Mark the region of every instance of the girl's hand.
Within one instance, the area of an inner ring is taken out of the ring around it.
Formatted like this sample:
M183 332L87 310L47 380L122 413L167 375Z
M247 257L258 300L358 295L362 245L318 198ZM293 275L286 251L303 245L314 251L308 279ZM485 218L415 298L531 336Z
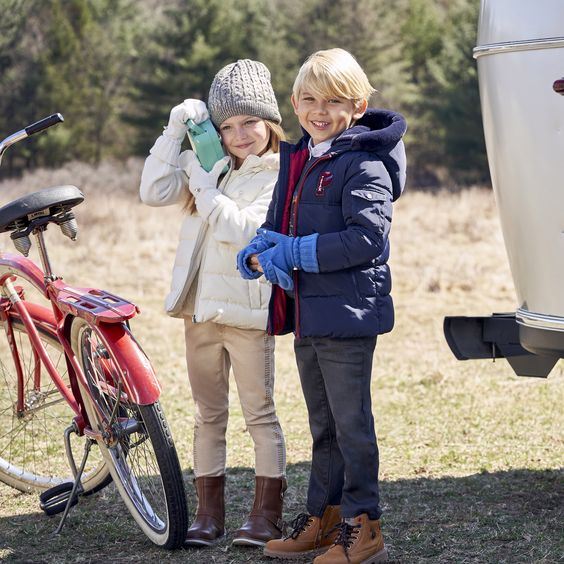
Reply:
M258 259L258 255L256 253L251 255L250 255L248 259L247 260L247 264L250 270L254 272L258 272L263 273L263 270Z
M237 268L242 278L249 280L257 279L264 273L258 259L258 254L268 249L272 245L267 242L259 235L257 235L250 241L248 245L239 252L237 256Z
M193 160L188 166L185 171L189 178L188 184L190 192L195 196L204 191L217 188L220 177L226 164L230 162L230 157L226 156L218 161L214 166L210 172L206 172L197 160Z
M206 106L203 101L195 99L186 99L180 104L171 109L168 125L165 130L165 134L178 140L182 141L187 131L186 123L190 118L196 123L201 123L210 117Z

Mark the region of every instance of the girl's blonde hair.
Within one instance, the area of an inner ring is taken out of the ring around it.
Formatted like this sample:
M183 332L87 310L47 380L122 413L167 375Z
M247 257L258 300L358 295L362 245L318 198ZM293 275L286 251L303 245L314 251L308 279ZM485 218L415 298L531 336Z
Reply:
M308 57L301 67L293 85L293 96L297 99L302 91L307 91L323 98L334 96L358 102L369 99L376 90L371 85L364 71L354 57L348 51L338 48L317 51Z
M285 141L286 137L284 130L281 125L273 121L264 119L265 124L270 131L269 143L266 150L270 150L274 153L278 153L280 149L280 145L281 141ZM182 210L189 215L194 215L196 211L195 200L193 194L188 189L185 196L185 200Z

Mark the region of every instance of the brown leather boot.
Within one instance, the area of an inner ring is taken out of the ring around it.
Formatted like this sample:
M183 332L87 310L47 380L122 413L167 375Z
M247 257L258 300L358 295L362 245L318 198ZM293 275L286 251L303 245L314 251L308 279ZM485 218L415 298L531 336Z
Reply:
M188 530L186 538L184 542L184 546L208 546L212 544L221 537L225 535L225 505L224 500L225 476L209 477L199 477L194 479L198 500L198 506L195 519Z
M311 557L324 552L330 548L336 538L338 532L336 528L341 519L340 512L340 506L327 506L321 518L312 516L304 513L298 515L291 524L293 528L289 536L283 539L272 540L267 543L264 550L265 555L273 558L288 559L298 559L305 555Z
M282 517L283 497L288 485L285 478L274 478L255 476L255 495L253 507L247 520L235 533L232 545L255 546L264 546L269 540L281 538L283 525Z
M380 527L380 520L370 520L367 514L363 514L354 518L353 524L349 524L346 520L342 521L339 527L339 533L333 545L329 550L314 560L314 564L373 564L387 561L387 553Z

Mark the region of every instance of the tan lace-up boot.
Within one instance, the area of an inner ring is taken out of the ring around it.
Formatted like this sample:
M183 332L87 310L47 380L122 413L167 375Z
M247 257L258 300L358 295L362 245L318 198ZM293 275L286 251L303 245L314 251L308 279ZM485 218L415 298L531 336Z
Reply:
M338 535L330 549L314 560L314 564L373 564L387 561L387 554L380 528L380 520L369 520L367 513L355 517L352 524L344 520L340 523Z
M329 549L336 538L338 532L336 528L340 521L340 506L327 506L321 518L312 516L304 513L298 515L291 523L292 531L286 538L269 541L265 547L264 554L269 557L283 559L296 559L307 555L312 557Z

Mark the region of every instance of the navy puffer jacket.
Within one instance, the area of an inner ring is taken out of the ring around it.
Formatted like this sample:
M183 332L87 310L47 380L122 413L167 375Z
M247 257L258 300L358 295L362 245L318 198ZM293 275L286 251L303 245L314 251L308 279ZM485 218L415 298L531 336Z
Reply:
M320 157L309 160L307 133L296 145L282 143L280 172L264 227L281 233L302 236L318 233L317 250L319 273L294 271L294 299L289 298L279 286L274 285L270 302L268 330L270 334L282 334L294 331L297 337L329 337L344 338L373 336L391 331L394 321L390 270L388 265L389 249L388 237L392 219L392 203L401 195L405 181L405 152L402 138L406 130L406 121L400 114L388 110L369 109L361 119L334 140L329 151Z

